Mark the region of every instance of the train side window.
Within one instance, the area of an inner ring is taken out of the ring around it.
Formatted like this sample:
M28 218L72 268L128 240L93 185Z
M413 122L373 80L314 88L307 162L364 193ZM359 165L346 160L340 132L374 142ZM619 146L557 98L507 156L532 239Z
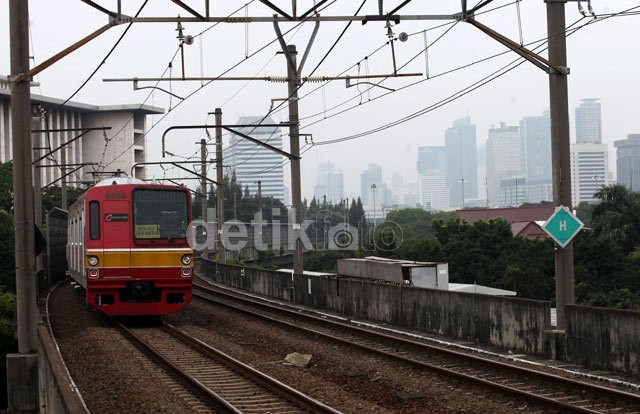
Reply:
M100 239L100 211L99 202L95 201L91 201L89 205L89 215L90 237L92 240L96 240Z

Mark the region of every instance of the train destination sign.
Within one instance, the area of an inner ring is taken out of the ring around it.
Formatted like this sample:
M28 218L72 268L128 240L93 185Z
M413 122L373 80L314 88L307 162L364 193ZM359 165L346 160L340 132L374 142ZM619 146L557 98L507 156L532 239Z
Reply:
M585 225L565 206L558 206L542 228L560 247L564 248Z

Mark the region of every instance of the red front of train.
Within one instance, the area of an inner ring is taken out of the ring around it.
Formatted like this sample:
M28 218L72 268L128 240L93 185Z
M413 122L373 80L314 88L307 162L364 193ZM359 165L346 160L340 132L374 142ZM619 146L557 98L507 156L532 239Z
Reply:
M131 184L131 180L121 182L117 179L91 187L69 210L67 254L70 274L85 290L87 303L108 315L159 315L173 313L186 306L191 300L193 269L193 251L187 243L187 234L191 220L191 195L185 187L141 183Z

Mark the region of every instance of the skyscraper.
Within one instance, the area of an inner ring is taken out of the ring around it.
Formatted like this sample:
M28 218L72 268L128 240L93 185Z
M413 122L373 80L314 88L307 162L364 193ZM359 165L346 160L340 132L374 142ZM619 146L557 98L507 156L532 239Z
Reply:
M601 104L598 102L599 98L581 99L581 105L575 109L576 137L576 143L587 143L602 144L601 114Z
M640 191L640 134L628 134L627 139L614 141L614 145L616 148L617 182L625 186L633 191Z
M527 201L533 203L538 203L542 201L552 201L553 197L551 154L551 136L550 115L548 109L542 116L532 117L526 117L521 120L519 126L525 165L525 174L527 189Z
M504 179L522 176L523 168L521 142L518 126L507 126L502 122L500 128L491 128L488 133L486 159L487 183L488 202L490 206L496 206L501 204L500 182ZM521 184L522 190L525 193L524 183Z
M285 202L284 185L283 156L250 141L236 134L232 134L225 158L235 173L236 177L242 188L248 187L251 194L258 194L258 181L260 181L262 196L270 196ZM259 127L257 123L268 124L274 124L273 120L269 117L264 118L260 116L246 116L238 118L238 125L257 125L239 128L237 131L282 150L282 137L279 127Z
M449 210L449 190L447 186L446 159L446 147L442 146L426 146L424 147L418 147L418 160L416 165L418 173L418 202L424 208L431 210Z
M369 164L368 169L361 173L361 200L364 205L373 205L373 198L371 186L375 184L376 188L380 188L382 181L382 173L381 166L377 164Z
M570 153L571 159L572 205L576 207L581 201L594 202L593 194L602 187L609 184L608 151L605 144L586 143L571 144Z
M452 127L447 129L445 134L447 184L449 192L450 207L464 207L464 200L475 199L478 195L476 126L472 124L469 117L464 117L453 122Z
M315 197L318 202L338 203L342 200L344 191L344 180L342 171L336 170L335 165L329 161L324 163L319 163L318 168L317 184L315 187Z

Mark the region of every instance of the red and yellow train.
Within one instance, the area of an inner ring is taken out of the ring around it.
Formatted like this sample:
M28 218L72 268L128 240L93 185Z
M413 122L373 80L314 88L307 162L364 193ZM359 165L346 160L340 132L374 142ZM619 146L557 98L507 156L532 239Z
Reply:
M70 207L68 216L67 255L70 276L83 288L88 304L109 315L161 315L176 312L191 302L193 269L193 250L189 247L187 237L191 220L191 195L187 188L178 186L149 184L136 180L118 178L104 181L87 190L83 196Z

